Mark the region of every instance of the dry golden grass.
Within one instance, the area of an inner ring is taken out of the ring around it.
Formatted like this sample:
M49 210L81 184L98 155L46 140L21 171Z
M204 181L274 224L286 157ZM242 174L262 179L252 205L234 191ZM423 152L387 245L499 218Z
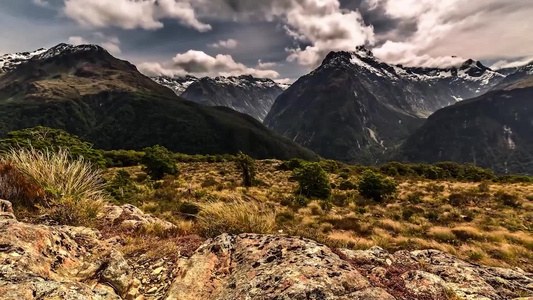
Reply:
M55 222L66 225L87 225L93 222L103 204L105 193L101 173L87 161L80 157L76 158L71 156L67 150L61 150L57 152L43 151L32 149L11 149L2 156L2 161L11 165L32 182L43 189L47 195L38 203L27 203L27 205L39 208L41 212Z
M276 226L275 215L275 211L271 208L261 203L253 202L247 202L241 200L228 203L220 202L200 204L201 210L197 218L197 223L199 231L207 236L212 237L225 233L230 233L234 234L243 233L274 233Z
M436 249L450 253L469 261L504 267L517 266L533 272L533 184L519 183L513 184L442 181L403 179L399 182L397 196L385 203L379 204L363 199L356 190L333 190L335 198L348 200L341 206L324 206L322 201L314 200L305 207L289 202L298 184L290 180L291 172L276 170L277 163L270 161L256 161L257 177L262 184L246 189L242 187L240 175L233 163L179 163L181 174L176 180L175 201L190 201L198 204L203 211L191 224L192 232L212 236L222 232L276 232L282 229L284 234L301 235L332 246L365 249L377 245L391 251L401 250ZM498 191L517 196L518 206L514 207L503 204L496 195ZM330 174L331 181L338 187L345 179L336 174ZM347 179L357 183L359 174L351 171ZM449 196L459 194L459 204L450 202ZM162 216L174 222L181 222L179 217ZM150 199L150 205L162 205L157 199ZM139 168L129 168L130 173L135 174L141 172Z

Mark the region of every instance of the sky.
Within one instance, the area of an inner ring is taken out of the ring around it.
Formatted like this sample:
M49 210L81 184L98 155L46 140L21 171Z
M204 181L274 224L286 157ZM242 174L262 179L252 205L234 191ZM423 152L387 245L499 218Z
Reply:
M366 45L382 61L410 66L447 67L459 64L469 58L479 60L494 68L513 67L525 64L533 59L533 0L0 0L0 53L8 53L30 51L43 47L47 48L63 42L74 44L92 43L100 45L116 56L136 64L140 71L150 76L163 75L228 76L249 75L274 79L280 82L291 82L317 67L330 51L351 51L360 45Z

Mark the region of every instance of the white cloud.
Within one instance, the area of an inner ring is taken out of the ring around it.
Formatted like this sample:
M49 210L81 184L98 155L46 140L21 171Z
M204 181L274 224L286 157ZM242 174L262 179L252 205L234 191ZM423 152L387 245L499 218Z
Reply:
M139 70L145 74L151 76L163 75L170 76L181 76L189 74L201 77L204 76L230 76L251 75L260 78L275 78L279 77L279 73L274 70L264 70L247 67L246 65L236 62L231 55L227 55L219 54L215 56L211 56L202 51L190 50L184 53L178 54L173 58L172 62L165 65L158 63L143 63L139 65Z
M278 63L272 62L263 62L262 60L258 60L257 68L260 69L270 69L275 67L278 66Z
M176 19L182 24L201 32L208 31L212 29L210 25L203 23L197 19L196 14L189 1L194 1L192 0L103 0L65 0L64 14L82 25L92 27L105 27L114 26L126 29L130 29L141 28L149 30L159 29L163 27L162 19Z
M299 42L303 42L309 46L302 49L298 47L290 47L288 60L298 62L301 66L314 67L318 65L329 51L344 50L355 50L355 46L374 42L374 36L373 27L365 25L359 12L341 9L339 0L264 0L260 1L240 0L195 0L192 4L197 10L199 15L226 20L241 21L257 21L280 22L285 30L286 34L292 37Z
M72 36L68 38L68 43L74 45L90 44L89 42L82 37L78 36Z
M491 69L497 70L500 69L511 68L515 68L523 66L533 62L533 56L529 57L527 57L516 60L501 60L491 65Z
M226 40L221 40L215 43L207 45L213 48L219 49L220 48L229 49L233 49L237 47L238 43L239 42L233 39L230 39Z
M101 46L111 53L111 54L116 55L121 54L120 41L118 37L111 36L107 36L99 32L93 34L94 37L92 39L88 40L80 36L73 36L69 37L68 42L70 44L76 45L89 44L96 44Z
M162 76L160 75L172 77L175 76L184 76L188 74L182 70L173 69L172 67L166 67L160 64L161 63L151 62L146 62L142 63L137 66L139 71L148 76Z
M416 31L409 38L401 37L387 36L388 41L375 50L376 55L382 59L390 62L414 65L424 65L453 64L454 60L449 56L467 57L479 60L524 57L533 55L533 22L530 21L533 14L533 0L515 0L511 1L491 0L438 0L367 0L367 4L381 7L390 16L397 19L416 23Z

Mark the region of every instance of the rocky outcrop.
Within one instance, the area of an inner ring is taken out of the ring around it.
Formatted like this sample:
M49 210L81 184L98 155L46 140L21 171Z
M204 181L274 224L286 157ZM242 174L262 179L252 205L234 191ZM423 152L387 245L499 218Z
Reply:
M223 235L208 241L197 250L196 254L178 266L176 279L167 295L169 300L206 299L362 299L363 295L380 295L379 299L393 298L382 289L372 287L369 282L356 268L340 258L328 248L313 241L302 238L266 235L243 234L238 236L232 235Z
M130 300L153 299L183 300L194 299L210 300L251 299L301 300L308 299L320 300L377 299L393 300L406 299L480 299L510 299L533 296L533 275L518 269L493 268L466 262L446 253L434 250L388 252L378 247L363 251L330 248L308 239L288 236L247 234L235 235L225 234L207 241L192 254L180 255L181 244L198 244L193 240L170 239L176 246L176 254L153 257L143 254L125 258L120 251L120 238L105 239L97 230L80 227L35 225L17 221L9 202L0 199L0 299L67 299ZM141 226L165 223L130 206L108 206L101 218L121 227L127 221L138 221Z
M176 278L167 294L168 300L205 299L470 299L511 299L527 296L533 296L533 275L520 270L494 268L468 263L448 254L435 250L413 251L401 251L391 254L377 246L365 251L356 251L343 249L333 251L329 248L304 238L281 236L246 234L236 236L226 234L205 242L190 259L182 261L176 270Z
M122 206L110 205L105 206L98 217L101 221L107 224L120 227L121 229L132 230L137 230L145 227L157 227L163 231L172 231L176 226L171 223L144 213L138 208L130 204L126 204Z
M2 200L0 204L0 299L122 299L135 299L134 282L131 270L120 252L112 250L115 246L111 242L101 241L100 233L91 229L79 227L37 225L18 222L13 216L10 203Z

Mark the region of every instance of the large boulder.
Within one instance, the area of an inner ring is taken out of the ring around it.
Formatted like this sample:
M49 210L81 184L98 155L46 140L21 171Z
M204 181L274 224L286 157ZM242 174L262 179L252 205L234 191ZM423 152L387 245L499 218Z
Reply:
M162 220L144 212L135 206L130 204L126 204L121 206L111 205L106 205L99 214L98 219L107 224L120 227L121 229L130 230L137 230L141 228L156 227L163 231L171 231L177 227L175 225L167 221Z
M372 287L367 279L363 277L357 269L334 253L327 247L305 238L282 236L249 234L235 235L225 234L208 241L189 259L183 261L176 270L176 278L167 294L167 300L210 299L294 299L393 299L387 292L378 287Z
M134 282L133 273L119 251L113 251L116 245L101 240L100 232L91 229L79 227L35 225L19 222L14 218L4 218L9 209L6 201L1 201L0 207L0 299L119 299L128 295L132 296L130 290Z

